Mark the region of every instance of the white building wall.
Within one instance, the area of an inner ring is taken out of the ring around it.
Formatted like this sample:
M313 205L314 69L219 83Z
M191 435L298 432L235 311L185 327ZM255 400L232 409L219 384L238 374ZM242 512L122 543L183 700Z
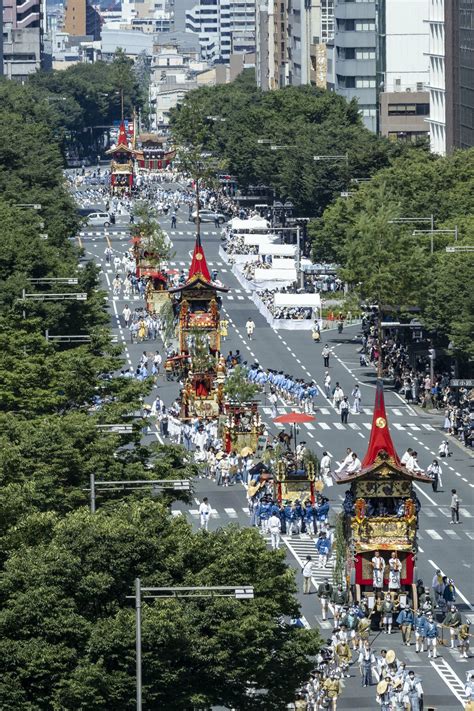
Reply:
M446 155L446 118L445 95L445 38L444 15L444 0L429 0L429 51L429 73L430 115L428 121L430 129L430 144L432 152L442 155Z
M386 64L385 91L390 92L395 91L422 90L428 82L429 76L429 60L427 55L429 47L429 33L426 21L429 5L429 0L389 0L386 4Z

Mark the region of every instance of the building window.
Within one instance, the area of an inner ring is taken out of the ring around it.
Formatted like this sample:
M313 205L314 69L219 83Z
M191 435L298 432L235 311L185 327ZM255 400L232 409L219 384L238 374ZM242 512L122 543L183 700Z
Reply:
M375 77L356 77L355 82L355 87L358 88L375 88L376 85L376 81Z
M375 21L367 20L356 20L354 24L355 24L355 31L375 31Z
M355 59L358 60L374 60L375 58L375 49L363 48L357 48L359 49L355 49Z
M365 117L376 117L377 113L376 107L369 106L365 106L361 105L360 108L360 114Z
M414 115L425 116L429 115L429 103L422 103L418 104L412 103L403 103L399 104L388 104L388 116L397 116Z

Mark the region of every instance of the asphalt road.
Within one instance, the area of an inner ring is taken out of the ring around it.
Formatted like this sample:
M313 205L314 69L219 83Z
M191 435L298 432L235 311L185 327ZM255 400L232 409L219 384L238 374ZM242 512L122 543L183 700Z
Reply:
M338 414L322 393L317 397L316 421L303 427L300 436L319 456L325 448L339 461L349 445L362 457L368 444L375 391L375 374L372 368L359 368L357 327L346 328L341 335L334 331L323 332L320 345L313 343L309 332L273 331L253 304L250 293L245 291L219 256L219 231L212 225L203 224L201 228L203 245L209 266L218 270L218 278L231 289L223 298L223 312L229 321L229 337L223 345L223 352L239 348L244 360L280 370L322 384L324 372L321 350L326 342L331 349L330 370L333 384L338 381L348 395L356 380L360 382L363 398L361 415L349 415L349 425L342 425ZM463 615L474 621L473 541L474 537L474 460L466 450L453 443L453 457L443 461L443 490L434 494L429 486L417 487L421 504L417 574L429 585L437 567L454 580L458 591L458 603ZM425 692L425 709L431 706L444 711L462 708L462 692L467 670L474 667L474 659L461 660L456 651L440 646L440 658L433 661L415 653L414 648L401 647L398 633L391 636L371 635L375 652L382 648L394 648L398 656L421 675ZM410 446L417 449L421 466L426 467L437 454L438 447L443 437L440 417L427 414L408 406L396 393L386 390L385 398L390 429L394 443L400 455ZM243 486L221 488L206 480L197 480L195 484L195 504L187 508L180 504L175 507L174 515L186 515L197 527L199 498L207 494L213 509L211 529L231 524L242 526L250 525ZM136 366L144 345L126 343L127 335L121 327L119 316L126 302L112 296L111 286L113 271L105 265L106 234L102 228L94 228L94 234L79 237L87 255L101 264L103 284L107 291L113 331L125 345L125 356L129 364ZM194 243L195 227L187 220L187 208L179 213L177 228L171 231L169 217L160 221L173 242L175 254L169 266L187 270ZM337 704L340 709L354 708L354 698L360 710L379 708L375 702L375 688L361 688L359 675L355 664L350 679L345 681L346 688ZM289 563L298 571L298 581L301 587L300 565L306 554L315 552L313 541L307 536L284 538ZM320 619L320 607L315 595L299 595L304 623L320 627L323 637L330 636L331 624ZM107 236L114 250L121 254L128 248L128 235L123 225L107 228ZM450 526L450 488L456 488L461 500L461 526ZM344 493L343 487L332 486L325 489L334 513L339 509ZM157 389L166 404L176 397L176 385L161 379ZM244 326L250 314L257 326L253 340L248 342ZM262 416L271 432L276 430L270 418L270 410L263 402ZM163 349L160 341L145 346L147 350ZM317 571L314 580L315 586L325 576L324 571ZM279 412L291 409L280 402ZM160 439L159 432L152 435Z

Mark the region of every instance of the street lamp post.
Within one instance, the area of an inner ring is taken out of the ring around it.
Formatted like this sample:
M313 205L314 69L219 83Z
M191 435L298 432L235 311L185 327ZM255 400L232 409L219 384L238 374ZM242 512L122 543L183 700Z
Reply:
M249 585L231 586L209 586L187 587L142 587L140 578L135 579L135 595L126 597L135 599L136 641L136 711L142 711L142 632L141 619L142 597L153 599L179 598L190 599L202 598L229 597L238 600L254 599L254 587Z
M96 501L98 492L104 493L108 491L114 491L118 490L127 491L135 491L151 488L152 496L156 496L160 491L164 491L168 489L175 491L191 491L191 484L189 480L147 480L122 480L114 481L96 480L94 472L90 473L90 509L91 513L96 513Z
M432 255L434 252L434 234L454 234L455 238L455 242L457 242L458 236L458 226L456 225L454 229L420 230L414 230L412 233L413 236L416 236L426 234L430 234L430 251Z
M349 161L348 153L344 154L324 155L317 155L313 156L313 160L319 162L317 161L332 160L342 160L348 163Z

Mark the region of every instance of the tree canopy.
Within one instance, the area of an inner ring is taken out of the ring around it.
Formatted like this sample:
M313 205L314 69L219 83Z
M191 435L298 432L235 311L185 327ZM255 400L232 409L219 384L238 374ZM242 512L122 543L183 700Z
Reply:
M80 509L62 519L54 516L31 517L24 522L26 543L10 556L0 583L2 609L0 613L2 698L7 705L35 709L134 709L134 609L127 597L133 593L135 576L140 576L143 585L254 585L256 595L253 601L218 599L145 602L143 610L143 656L144 696L148 708L208 708L214 703L246 709L282 709L311 668L310 655L316 652L319 642L317 633L279 624L279 615L295 616L298 612L294 597L294 579L284 562L284 554L270 552L256 530L231 528L212 534L192 534L191 527L181 518L173 518L150 501L115 507L113 511L99 510L95 517ZM249 695L249 688L259 689L258 696Z
M181 145L202 145L203 149L226 161L228 172L237 177L240 186L244 191L251 185L265 184L274 190L275 197L293 202L299 214L308 216L321 215L325 207L342 191L348 190L350 177L369 176L405 150L402 146L376 136L363 127L356 101L349 102L336 94L311 87L291 87L269 92L262 92L245 76L228 85L201 88L187 94L184 100L171 114L172 133ZM349 160L314 160L315 155L346 155ZM272 150L271 144L282 148Z
M474 345L468 335L473 329L473 305L471 272L473 258L471 253L455 254L445 252L447 246L473 245L474 223L471 214L474 201L474 149L457 152L445 158L437 157L415 150L374 175L370 181L362 184L349 198L338 199L326 209L322 217L309 223L308 232L313 244L313 258L317 261L335 262L340 265L342 275L351 285L358 297L375 303L400 307L417 305L421 310L421 318L443 344L451 343L459 355L472 358ZM432 237L429 233L432 215L435 231ZM409 222L398 222L400 218L414 218ZM456 226L458 231L457 244L454 233ZM430 253L431 238L435 252ZM425 231L414 235L414 229Z
M89 262L77 264L82 255L74 240L80 223L62 171L65 143L82 140L85 150L96 125L116 118L122 89L126 111L140 99L129 61L120 54L113 64L78 65L61 73L38 74L25 86L0 81L0 219L2 226L0 257L0 691L3 706L29 711L109 708L126 711L135 707L135 615L131 599L137 575L145 585L255 585L256 600L243 602L227 599L143 603L143 652L144 692L147 708L207 709L213 704L237 705L242 709L281 709L308 674L320 641L317 633L281 624L280 616L297 617L294 574L286 567L283 553L270 552L257 531L233 528L195 534L185 519L171 515L170 506L178 497L189 502L189 492L151 496L151 490L97 492L97 513L91 513L88 504L90 479L113 481L192 479L196 466L182 447L148 442L142 436L141 407L153 384L121 377L124 361L120 346L112 344L106 295L100 289L98 268ZM79 284L61 285L61 291L85 292L86 301L35 301L23 296L52 293L52 288L38 279L75 278ZM166 246L151 209L138 211L139 228L164 258ZM45 337L49 335L86 334L91 340L83 345L57 343ZM98 426L113 423L132 423L130 434L104 434Z

